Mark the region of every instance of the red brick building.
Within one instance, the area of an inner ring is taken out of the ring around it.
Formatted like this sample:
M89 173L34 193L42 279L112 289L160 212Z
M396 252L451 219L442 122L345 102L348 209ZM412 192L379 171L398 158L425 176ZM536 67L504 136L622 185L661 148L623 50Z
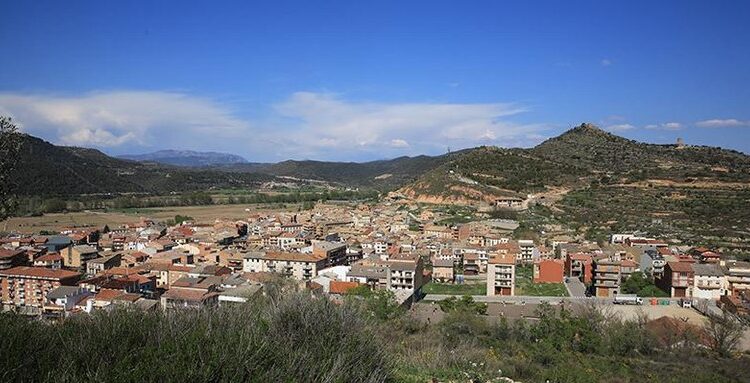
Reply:
M692 263L684 262L667 262L663 276L656 281L657 286L664 291L670 294L671 297L691 297L692 295L691 287L693 286L694 272L692 267Z
M534 262L533 277L533 283L563 283L565 264L564 260L556 259L541 259L541 260Z

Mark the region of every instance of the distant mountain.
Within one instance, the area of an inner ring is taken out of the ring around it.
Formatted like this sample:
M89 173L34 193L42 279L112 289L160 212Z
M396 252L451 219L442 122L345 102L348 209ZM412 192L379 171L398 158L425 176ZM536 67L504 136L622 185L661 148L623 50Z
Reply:
M17 194L29 196L61 196L87 194L126 193L149 193L160 194L173 192L206 190L212 187L256 187L267 181L274 180L275 177L263 174L248 174L230 173L211 170L187 168L150 163L143 163L111 157L95 149L74 147L56 146L41 139L23 134L19 163L13 175L17 185Z
M451 155L431 156L422 155L414 157L399 157L394 159L373 161L361 163L349 162L330 162L306 160L302 161L290 160L277 163L264 164L252 163L217 167L214 169L237 172L262 173L283 177L317 180L351 186L371 187L379 189L387 189L401 186L407 183L412 182L425 173L448 161Z
M238 164L247 163L247 160L240 156L232 154L213 152L202 152L183 150L161 150L155 152L137 155L122 155L117 157L119 158L143 162L154 162L158 163L178 166L197 167L201 167L219 165Z

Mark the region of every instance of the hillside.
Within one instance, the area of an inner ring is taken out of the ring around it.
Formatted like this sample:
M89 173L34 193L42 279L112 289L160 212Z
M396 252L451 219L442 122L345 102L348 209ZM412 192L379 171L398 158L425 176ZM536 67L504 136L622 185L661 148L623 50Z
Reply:
M367 187L382 189L398 187L415 180L421 175L448 161L451 155L433 156L422 156L412 157L399 157L394 159L365 162L361 163L351 162L299 161L291 160L270 164L239 164L213 168L218 170L251 173L263 173L281 177L288 177L323 181L350 186Z
M12 177L16 180L18 194L24 196L61 196L87 194L126 193L169 193L175 191L184 191L205 190L212 187L254 187L275 178L260 174L238 174L206 170L195 170L148 163L142 163L114 158L94 149L72 147L56 146L35 137L23 135L19 163Z
M201 167L217 165L240 164L248 161L240 156L232 154L212 152L201 152L185 150L161 150L155 152L137 155L124 155L118 156L118 158L143 162L154 162L168 165L194 167Z
M637 142L614 135L589 124L583 124L530 149L508 149L485 147L469 150L421 176L418 180L401 188L400 192L418 202L457 204L477 207L490 206L498 198L518 196L525 199L523 207L545 205L526 214L525 219L533 218L537 230L545 230L545 224L558 224L572 229L572 234L582 235L590 239L601 239L611 232L641 230L649 233L696 243L713 244L729 251L750 251L750 210L742 208L750 204L750 156L734 151L711 147L695 146L657 145Z

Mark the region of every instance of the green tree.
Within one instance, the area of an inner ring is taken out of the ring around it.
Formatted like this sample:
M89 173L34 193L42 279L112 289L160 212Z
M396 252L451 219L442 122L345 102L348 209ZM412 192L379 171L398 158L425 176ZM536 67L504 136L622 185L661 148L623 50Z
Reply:
M0 116L0 221L4 220L15 213L17 204L16 198L14 194L14 181L11 176L11 174L17 165L20 151L21 141L20 133L10 117Z

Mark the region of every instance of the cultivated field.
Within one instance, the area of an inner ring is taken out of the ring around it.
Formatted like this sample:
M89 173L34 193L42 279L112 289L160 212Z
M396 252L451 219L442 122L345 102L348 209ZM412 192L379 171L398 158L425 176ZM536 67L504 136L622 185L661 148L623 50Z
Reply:
M91 211L47 214L35 217L21 217L11 218L0 223L0 232L18 232L27 234L36 233L43 230L50 231L58 231L64 227L82 227L89 226L102 227L106 224L112 227L122 224L136 222L143 218L149 218L157 220L165 220L174 218L177 214L192 217L199 223L212 223L218 219L236 220L246 218L248 214L247 209L251 211L282 211L297 210L297 204L275 205L251 204L253 205L225 205L191 206L133 209L118 211Z

